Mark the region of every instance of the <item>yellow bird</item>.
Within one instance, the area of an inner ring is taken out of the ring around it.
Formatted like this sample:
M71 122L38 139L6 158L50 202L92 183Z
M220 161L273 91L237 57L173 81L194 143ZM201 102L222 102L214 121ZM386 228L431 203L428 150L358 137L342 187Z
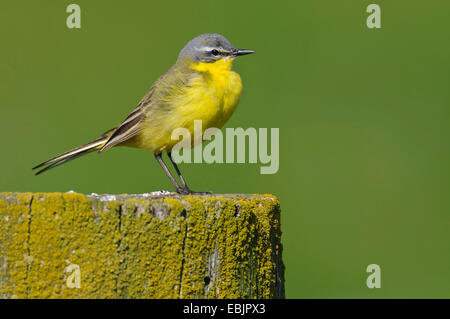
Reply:
M151 151L175 187L177 192L183 194L201 194L190 190L171 154L172 147L179 141L171 139L173 129L182 128L187 128L193 137L195 120L201 120L203 133L205 129L213 127L221 128L228 120L234 112L239 100L242 89L241 76L232 70L232 63L235 57L249 54L255 51L235 48L226 38L219 34L203 34L189 41L181 51L175 64L157 80L137 106L120 125L108 131L98 138L90 142L55 157L38 165L32 169L42 168L36 175L85 154L95 151L102 152L112 147L125 145ZM181 186L172 175L162 159L162 154L165 150L181 181Z

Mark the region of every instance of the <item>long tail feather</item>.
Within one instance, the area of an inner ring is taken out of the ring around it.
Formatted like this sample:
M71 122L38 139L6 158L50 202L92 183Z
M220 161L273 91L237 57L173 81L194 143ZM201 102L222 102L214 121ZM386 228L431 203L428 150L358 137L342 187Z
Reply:
M52 158L34 167L33 166L33 170L43 167L42 169L38 171L35 175L38 175L50 169L60 165L74 159L97 150L101 149L108 140L112 134L115 129L112 129L104 134L100 137L90 142L70 150L66 152Z

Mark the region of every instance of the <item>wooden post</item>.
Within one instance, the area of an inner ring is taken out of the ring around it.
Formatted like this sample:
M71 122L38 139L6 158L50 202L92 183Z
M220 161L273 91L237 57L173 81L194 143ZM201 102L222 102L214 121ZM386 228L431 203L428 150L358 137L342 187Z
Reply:
M86 195L74 193L0 193L0 298L284 298L284 267L281 257L280 203L273 195L229 195L191 196L155 192L150 194L128 195Z

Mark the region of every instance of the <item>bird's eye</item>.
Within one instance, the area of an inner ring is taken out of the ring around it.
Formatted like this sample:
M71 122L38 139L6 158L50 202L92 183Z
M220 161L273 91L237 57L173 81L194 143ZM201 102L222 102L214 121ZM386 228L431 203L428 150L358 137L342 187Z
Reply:
M210 52L215 56L219 55L219 51L215 49L214 49Z

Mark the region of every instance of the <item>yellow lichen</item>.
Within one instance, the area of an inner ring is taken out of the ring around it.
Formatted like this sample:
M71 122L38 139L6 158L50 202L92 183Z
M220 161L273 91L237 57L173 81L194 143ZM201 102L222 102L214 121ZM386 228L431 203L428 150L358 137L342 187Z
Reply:
M284 297L284 267L281 260L281 238L279 201L271 195L166 196L162 198L154 197L119 195L108 197L93 196L71 193L0 193L0 297L37 298L265 298ZM79 268L81 277L80 288L71 287L68 283L74 265Z

